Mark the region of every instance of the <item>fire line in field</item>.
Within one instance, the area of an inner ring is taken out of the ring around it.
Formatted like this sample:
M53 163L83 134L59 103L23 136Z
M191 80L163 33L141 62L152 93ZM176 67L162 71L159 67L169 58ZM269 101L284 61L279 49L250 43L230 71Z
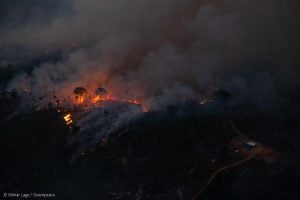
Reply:
M124 99L120 99L112 96L108 94L107 90L101 87L99 87L95 90L94 94L89 92L86 88L82 87L76 87L73 91L74 99L70 99L70 102L73 106L69 110L69 112L65 111L65 115L63 117L66 124L66 125L71 126L75 123L74 122L73 117L71 113L72 112L77 115L76 113L79 112L84 111L82 112L87 111L99 108L106 105L108 103L124 103L130 105L135 105L139 107L141 112L148 112L148 108L145 107L140 100L134 99L130 100ZM60 112L60 109L57 111Z

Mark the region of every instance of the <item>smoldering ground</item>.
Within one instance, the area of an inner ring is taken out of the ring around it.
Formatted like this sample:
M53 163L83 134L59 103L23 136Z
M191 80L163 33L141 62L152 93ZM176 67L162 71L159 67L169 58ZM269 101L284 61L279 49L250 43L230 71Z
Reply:
M297 53L299 45L299 28L298 3L294 1L267 0L262 2L257 0L242 1L232 0L224 2L209 0L193 0L183 1L177 0L155 1L143 0L110 0L96 1L73 0L52 4L53 13L49 16L42 11L47 3L36 2L37 6L29 6L28 12L34 14L26 19L26 24L20 19L23 15L14 12L29 4L25 3L10 10L5 15L14 20L13 26L5 22L0 29L0 48L3 53L1 63L16 63L25 56L32 58L37 57L44 53L50 54L61 50L61 59L55 62L49 61L41 62L25 73L19 73L8 83L8 90L16 90L22 94L24 90L30 88L32 95L37 98L43 98L46 103L53 92L62 97L68 96L74 87L79 86L94 88L100 85L105 87L114 95L120 97L130 96L141 97L153 108L158 108L180 98L198 98L220 88L228 90L235 98L237 102L250 102L263 107L271 107L291 103L299 90L298 68L299 60ZM19 70L27 66L22 64Z

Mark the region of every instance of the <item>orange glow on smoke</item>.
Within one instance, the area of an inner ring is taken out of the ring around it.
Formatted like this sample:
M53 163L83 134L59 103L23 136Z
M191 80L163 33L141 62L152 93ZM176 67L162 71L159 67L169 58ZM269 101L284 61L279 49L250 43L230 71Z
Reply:
M85 99L85 96L75 96L75 103L78 105L82 105L85 101L86 97Z

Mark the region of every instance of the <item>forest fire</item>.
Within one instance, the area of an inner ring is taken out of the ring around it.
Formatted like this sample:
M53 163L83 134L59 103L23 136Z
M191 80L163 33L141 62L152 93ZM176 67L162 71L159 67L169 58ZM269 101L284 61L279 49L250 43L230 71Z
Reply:
M75 88L73 92L75 96L75 101L78 105L82 105L84 102L87 95L87 90L85 88L81 87L76 87L78 88Z
M73 106L74 106L81 109L88 109L92 107L101 107L103 103L108 102L115 102L133 104L139 106L140 106L142 112L148 112L148 108L145 107L140 100L136 99L129 100L115 97L111 95L108 94L107 90L101 87L97 88L94 93L89 92L91 91L83 87L76 87L73 92L74 96Z
M74 124L82 126L86 126L81 122L85 120L86 116L100 115L92 120L95 122L90 122L86 124L94 123L96 124L100 121L106 121L109 117L107 116L114 115L121 115L132 109L137 113L143 113L148 112L148 108L142 104L140 100L136 99L130 100L119 98L109 95L106 89L100 87L96 89L94 93L90 92L91 91L83 87L76 87L73 91L74 98L69 98L67 105L71 105L71 107L66 107L64 112L65 114L63 118L67 126L71 126ZM129 111L128 117L129 119L131 114ZM59 107L58 112L62 111ZM117 109L113 107L118 107ZM90 121L90 119L87 120Z
M97 95L96 97L92 98L91 103L94 104L95 104L106 101L114 100L117 99L110 96L99 96Z

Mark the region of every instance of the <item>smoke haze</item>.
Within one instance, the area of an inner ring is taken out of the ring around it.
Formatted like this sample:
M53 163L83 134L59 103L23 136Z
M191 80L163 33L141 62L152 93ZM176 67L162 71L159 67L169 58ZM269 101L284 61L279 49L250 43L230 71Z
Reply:
M250 101L261 106L273 106L291 101L288 97L299 93L299 59L298 52L300 31L297 1L267 0L263 1L253 0L240 1L234 0L222 1L210 0L151 0L70 0L66 1L41 2L33 1L31 6L26 2L16 1L13 8L4 14L0 29L0 63L18 63L25 58L35 58L45 54L50 55L60 51L61 59L54 61L43 61L27 72L21 72L28 66L24 65L20 66L19 72L8 85L8 89L14 89L23 94L25 89L30 89L33 96L47 102L54 93L63 98L67 98L78 85L91 90L103 85L113 95L123 98L143 98L151 108L167 105L181 98L198 98L220 88L228 90L239 101ZM24 6L30 14L26 16L19 12ZM1 8L12 8L2 2ZM13 20L13 25L7 22ZM44 12L48 8L52 11Z

